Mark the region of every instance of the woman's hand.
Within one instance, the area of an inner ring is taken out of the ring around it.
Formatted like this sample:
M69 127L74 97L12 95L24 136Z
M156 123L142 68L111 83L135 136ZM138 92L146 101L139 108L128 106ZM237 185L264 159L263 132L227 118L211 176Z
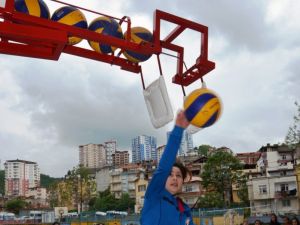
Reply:
M180 110L177 115L176 120L176 125L182 128L187 128L190 123L189 122L187 119L183 110Z

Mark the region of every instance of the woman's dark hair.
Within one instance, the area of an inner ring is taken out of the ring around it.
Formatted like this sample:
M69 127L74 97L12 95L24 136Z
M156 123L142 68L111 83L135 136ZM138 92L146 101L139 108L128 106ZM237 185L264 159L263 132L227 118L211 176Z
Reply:
M294 216L291 220L292 223L294 220L298 223L296 224L299 225L300 224L298 219L295 217Z
M254 225L256 222L260 222L258 223L261 224L263 223L261 221L257 219L256 221L255 219Z
M275 222L277 222L277 215L274 213L271 214L271 220L273 215L275 218ZM271 221L272 223L272 220Z
M176 167L180 169L183 179L183 182L187 177L188 175L191 180L191 172L187 169L189 168L185 167L183 163L181 163L178 159L173 165L173 167Z

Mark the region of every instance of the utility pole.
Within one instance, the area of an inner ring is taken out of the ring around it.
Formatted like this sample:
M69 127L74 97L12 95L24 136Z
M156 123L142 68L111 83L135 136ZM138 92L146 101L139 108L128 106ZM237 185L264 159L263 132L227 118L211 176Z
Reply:
M79 211L81 214L83 207L83 189L82 178L80 174L77 175L79 188L78 189L80 188L80 192L79 207Z

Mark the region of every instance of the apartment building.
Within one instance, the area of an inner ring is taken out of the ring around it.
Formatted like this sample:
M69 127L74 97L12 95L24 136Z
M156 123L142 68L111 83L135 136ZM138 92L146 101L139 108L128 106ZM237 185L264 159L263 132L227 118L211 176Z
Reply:
M167 145L164 145L157 147L157 162L159 162L162 156L164 150L166 146Z
M48 207L49 205L47 199L47 192L46 188L36 187L38 188L30 188L28 192L28 196L30 199L31 205L37 207Z
M248 183L247 182L251 211L251 215L266 215L273 212L279 214L288 214L292 213L299 214L299 207L297 178L295 173L294 166L293 151L286 146L282 145L268 145L261 148L258 152L261 152L261 156L257 162L257 172L250 177Z
M110 187L111 182L111 178L110 171L112 170L112 166L105 166L97 170L95 178L96 178L96 188L97 192L102 192L106 190Z
M146 175L145 171L140 171L136 180L135 181L135 194L136 198L135 205L135 210L134 208L135 213L140 213L144 204L144 198L146 190L148 186L148 179L146 179Z
M130 197L131 198L135 198L135 180L137 179L137 175L140 171L136 169L130 170L123 168L117 168L119 169L114 169L110 172L111 178L111 182L110 191L114 194L116 198L121 198L122 193L128 193Z
M120 166L118 167L123 166L129 164L129 155L128 151L115 151L114 155L113 153L112 155L113 161L113 165L116 166Z
M84 166L84 167L93 169L95 168L99 168L103 167L106 163L106 153L104 145L100 144L93 144L89 143L91 144L81 145L79 147L79 161L80 165Z
M196 203L199 198L203 193L203 188L201 184L202 183L202 179L201 178L197 176L193 176L191 179L183 184L182 192L180 195L180 196L184 201L185 203L191 207L193 207Z
M135 163L139 162L152 160L156 161L157 159L157 151L156 153L157 142L155 137L143 135L141 135L133 139L132 140L132 162Z
M192 134L188 133L189 132L184 131L180 146L179 150L178 151L178 156L184 156L188 154L188 152L194 151L193 150L193 143ZM167 131L167 139L168 139L171 132L170 130L168 133Z
M117 144L116 140L109 140L111 141L106 141L104 144L106 155L106 164L109 165L113 165L113 153L114 155L117 149Z
M22 160L16 159L18 160L7 160L4 165L5 167L5 195L9 197L14 197L21 196L28 197L29 195L29 190L32 189L36 188L40 186L40 170L37 163L35 162L28 161Z
M248 165L256 165L257 162L261 155L261 152L246 152L244 153L237 153L236 156L243 164Z

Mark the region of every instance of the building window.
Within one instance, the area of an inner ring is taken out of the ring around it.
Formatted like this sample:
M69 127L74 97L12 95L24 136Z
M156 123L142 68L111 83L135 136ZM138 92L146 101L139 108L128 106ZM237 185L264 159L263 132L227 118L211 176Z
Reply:
M287 174L286 171L281 171L280 174L281 176L285 176Z
M263 200L265 201L262 201L262 207L269 207L269 204L267 200Z
M285 207L290 207L291 206L290 201L289 199L286 199L282 200L282 206Z
M146 185L139 185L138 188L138 192L144 192L146 189Z
M286 159L286 155L282 155L282 159L285 160Z
M267 185L259 185L259 194L267 194Z
M281 184L280 187L281 192L285 192L289 190L288 184Z
M193 191L193 187L191 186L185 186L185 192L192 192Z

